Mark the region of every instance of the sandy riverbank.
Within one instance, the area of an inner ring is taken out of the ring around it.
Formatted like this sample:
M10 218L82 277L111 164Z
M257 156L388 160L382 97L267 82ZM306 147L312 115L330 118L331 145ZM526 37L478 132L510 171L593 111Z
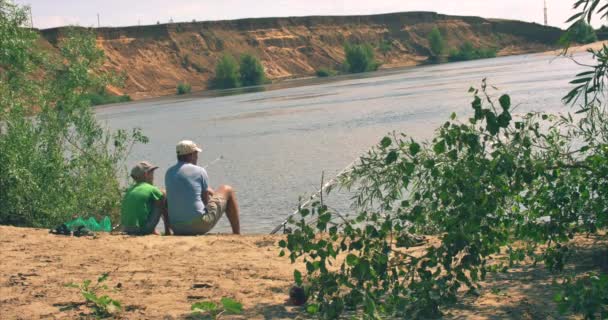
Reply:
M585 45L575 46L568 48L567 54L569 55L577 53L584 52L590 49L596 50L600 50L604 45L608 45L608 41L599 41ZM559 55L563 53L565 51L562 49L558 50L548 51L543 54L550 55Z
M79 303L84 302L77 290L63 286L69 282L81 282L86 279L94 280L104 272L111 272L108 283L112 288L120 284L120 290L107 293L112 297L121 301L126 310L119 314L120 319L186 319L190 314L190 307L193 302L209 300L218 301L222 297L231 297L243 303L246 314L225 319L288 319L299 318L300 308L284 304L292 282L294 265L290 264L288 259L278 257L277 243L283 236L253 235L249 236L213 235L198 237L168 237L154 236L136 237L102 234L94 238L77 238L51 235L45 230L0 226L0 312L2 319L59 319L87 317L92 311ZM447 311L446 318L471 319L539 319L558 317L551 299L555 291L551 284L551 276L543 268L517 267L506 274L497 275L489 284L485 284L481 295L478 299L466 298L461 305ZM587 248L599 246L605 248L608 244L592 237L576 239L583 250L576 260L586 265L595 259ZM74 309L62 311L62 307L76 305Z

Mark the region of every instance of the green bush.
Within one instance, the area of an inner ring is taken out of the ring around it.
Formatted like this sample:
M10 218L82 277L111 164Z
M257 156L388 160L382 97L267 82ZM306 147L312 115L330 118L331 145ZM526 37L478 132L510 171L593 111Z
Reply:
M377 70L380 65L375 59L373 48L371 45L367 44L352 45L347 43L344 46L345 55L346 59L344 65L345 70L351 73L359 73L364 72L373 71Z
M579 20L570 27L564 34L560 40L560 44L565 45L571 43L587 44L593 42L598 41L598 39L594 29L588 23L583 20Z
M101 92L109 83L117 84L115 77L103 71L104 54L97 47L94 34L81 29L68 30L58 43L58 52L43 53L37 44L39 35L36 31L20 27L28 21L27 10L6 0L0 0L0 125L0 223L21 226L50 227L72 219L75 215L101 218L107 215L117 219L122 193L119 177L127 177L124 167L124 162L133 143L148 141L137 128L130 133L123 130L109 132L99 125L92 110L90 94Z
M89 99L92 106L103 105L107 104L122 103L131 101L131 97L129 95L125 95L119 96L110 94L104 89L98 92L86 94L85 97Z
M265 82L265 76L264 69L261 63L258 58L250 54L246 54L241 56L239 69L240 77L240 82L242 86L249 86L260 85Z
M436 58L444 54L445 48L445 42L438 27L434 27L428 37L429 42L432 55Z
M595 319L596 314L600 314L600 319L602 319L601 315L608 316L608 274L596 274L592 273L577 279L569 278L565 280L561 293L555 294L554 301L558 303L560 313L564 314L569 311L580 313L587 319Z
M191 85L187 83L179 83L177 86L177 94L180 95L186 94L191 92Z
M448 56L448 60L453 62L458 61L465 61L479 59L491 58L496 57L497 50L492 48L475 48L471 42L466 41L459 49L451 49Z
M235 59L229 55L225 55L221 57L216 66L215 77L212 81L212 87L220 89L236 88L240 85L240 81L239 66Z
M328 77L336 75L336 72L330 69L324 68L320 68L315 73L317 77Z

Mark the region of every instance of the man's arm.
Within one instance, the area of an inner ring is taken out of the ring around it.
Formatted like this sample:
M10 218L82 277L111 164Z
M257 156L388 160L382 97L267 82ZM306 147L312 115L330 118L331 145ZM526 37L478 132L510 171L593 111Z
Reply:
M214 190L210 187L208 187L204 192L203 190L202 196L203 204L204 202L205 206L209 203L209 201L213 195L214 194Z

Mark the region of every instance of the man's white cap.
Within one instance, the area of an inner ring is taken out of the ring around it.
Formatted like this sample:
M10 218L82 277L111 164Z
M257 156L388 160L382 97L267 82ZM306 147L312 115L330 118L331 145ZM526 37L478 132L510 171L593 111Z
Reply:
M193 141L187 140L183 140L178 143L176 147L176 151L178 156L191 154L195 152L200 152L203 150L197 146Z

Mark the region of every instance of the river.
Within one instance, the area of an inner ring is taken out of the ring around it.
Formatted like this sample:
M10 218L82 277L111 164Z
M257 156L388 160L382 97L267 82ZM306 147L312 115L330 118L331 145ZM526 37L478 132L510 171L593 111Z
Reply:
M264 91L233 95L224 92L151 100L96 108L97 118L111 129L140 127L150 139L150 144L136 146L127 164L131 166L139 160L148 160L159 166L154 183L163 187L165 170L175 163L175 144L182 139L192 139L204 148L198 163L203 166L222 156L208 168L211 187L229 183L236 189L241 210L242 233L267 233L297 207L299 197L309 195L319 188L323 171L327 181L361 154L380 141L385 134L394 130L404 132L416 139L429 138L437 126L446 121L453 111L463 120L471 115L469 87L479 87L483 78L499 89L492 94L509 93L518 113L531 111L566 112L572 110L560 101L572 86L567 83L584 68L566 58L540 54L533 54L385 71L355 76L337 77L333 79L314 79L271 87ZM348 210L349 196L344 192L329 196L329 204L340 210ZM225 218L214 231L227 233L230 229ZM577 54L576 60L590 64L589 54Z

